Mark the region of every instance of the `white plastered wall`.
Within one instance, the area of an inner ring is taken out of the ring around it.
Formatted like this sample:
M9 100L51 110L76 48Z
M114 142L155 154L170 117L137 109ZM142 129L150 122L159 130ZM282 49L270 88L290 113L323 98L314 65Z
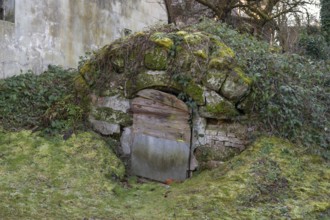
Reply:
M0 78L3 78L19 74L23 71L31 70L36 73L40 73L47 68L48 64L60 65L67 67L77 67L79 59L85 52L94 50L101 47L122 36L125 28L133 31L140 31L149 26L159 23L164 23L167 19L166 10L161 0L108 0L110 1L99 0L16 0L15 5L15 24L4 21L0 21Z

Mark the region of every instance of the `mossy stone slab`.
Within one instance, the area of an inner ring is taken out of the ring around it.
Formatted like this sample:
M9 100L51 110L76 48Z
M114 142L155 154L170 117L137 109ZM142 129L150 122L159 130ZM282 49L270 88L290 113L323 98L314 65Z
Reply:
M221 89L220 94L226 98L234 102L238 102L243 96L247 95L250 90L252 80L246 76L240 68L235 68L228 76L225 81Z
M144 64L147 69L152 70L166 70L167 68L167 51L159 47L157 47L147 51L144 57Z
M227 76L227 75L226 71L221 71L214 69L212 69L208 71L203 80L203 85L209 89L216 91L219 91L221 87Z

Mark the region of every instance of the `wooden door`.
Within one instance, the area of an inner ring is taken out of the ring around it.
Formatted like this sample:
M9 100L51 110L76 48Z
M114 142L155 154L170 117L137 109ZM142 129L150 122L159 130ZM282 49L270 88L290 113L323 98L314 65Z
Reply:
M132 172L136 175L160 181L166 181L167 179L180 180L186 180L189 161L190 147L190 141L191 131L189 123L189 110L185 103L180 100L173 95L159 91L150 89L146 89L139 92L131 104L131 109L133 113L133 139L131 161Z

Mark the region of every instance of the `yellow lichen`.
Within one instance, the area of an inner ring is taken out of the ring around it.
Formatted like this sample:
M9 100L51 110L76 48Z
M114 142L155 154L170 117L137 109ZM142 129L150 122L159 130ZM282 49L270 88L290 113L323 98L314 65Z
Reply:
M197 33L193 33L185 35L184 34L184 39L185 43L189 44L190 45L197 45L202 43L202 42L206 37L206 36L199 32L195 32Z
M216 46L216 50L214 51L212 55L215 57L223 57L234 58L235 56L235 52L229 47L222 42L217 39L213 37L210 37L211 42Z
M77 74L74 79L75 89L81 94L85 92L87 92L87 91L89 87L87 83L81 74Z
M186 31L179 31L175 33L179 36L183 36L182 37L188 34Z
M204 59L207 59L208 57L207 53L203 50L198 50L193 52L194 54L195 55Z
M174 43L169 37L166 37L165 33L157 32L155 33L150 36L150 40L160 46L164 47L168 49L173 48L171 47L175 44Z
M143 32L137 32L133 35L137 37L143 36L147 35Z
M244 83L246 83L247 85L251 85L252 83L252 79L246 76L242 69L238 67L235 67L234 70L235 74L236 72L242 81L243 79Z
M214 58L209 61L209 62L208 68L210 69L214 69L223 70L228 68L230 64L231 63L226 60L226 59L219 57L215 58Z
M87 62L83 64L83 65L80 69L80 73L84 76L85 74L89 74L90 73L92 69L92 65L91 61L87 61Z

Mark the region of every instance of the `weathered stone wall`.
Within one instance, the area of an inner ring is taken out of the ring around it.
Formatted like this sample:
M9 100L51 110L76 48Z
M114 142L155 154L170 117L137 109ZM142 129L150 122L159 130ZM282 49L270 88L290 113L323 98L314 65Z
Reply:
M199 129L198 136L196 132L195 136L196 138L194 143L195 145L195 156L199 163L199 167L203 169L211 169L218 166L218 165L243 151L249 143L249 130L248 126L244 125L244 121L238 122L227 121L219 120L214 120L206 122L202 129Z
M143 0L122 1L118 0L107 1L99 0L46 0L42 1L36 0L17 0L15 7L15 25L4 22L0 22L0 29L1 33L0 40L0 78L8 77L30 69L37 73L41 72L50 64L54 64L61 65L65 67L76 67L80 57L87 51L94 50L122 36L125 28L134 31L142 30L144 28L157 22L164 22L167 18L165 8L160 0L151 1Z
M16 55L15 49L14 42L13 38L15 37L15 28L14 24L9 22L0 20L0 78L2 78L6 77L5 71L9 69L15 69L18 71L16 67Z

